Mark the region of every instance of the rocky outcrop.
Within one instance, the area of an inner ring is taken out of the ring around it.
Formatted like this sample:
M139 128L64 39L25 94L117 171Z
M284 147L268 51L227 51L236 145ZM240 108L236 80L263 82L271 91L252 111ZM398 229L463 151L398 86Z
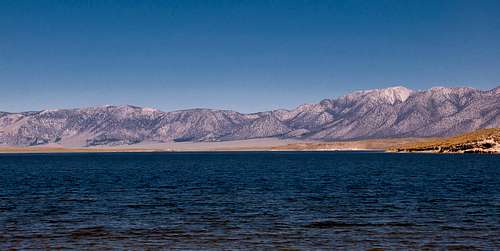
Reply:
M500 128L492 128L488 129L482 129L477 131L456 136L442 139L420 142L416 144L410 144L404 145L394 148L388 149L389 151L402 152L423 152L446 153L493 153L500 154Z
M168 112L133 106L109 106L73 109L65 109L18 113L0 112L0 144L25 146L57 143L63 145L82 146L135 144L141 142L221 141L269 137L309 139L326 141L380 138L409 137L434 137L449 136L481 128L500 127L500 94L498 87L488 92L471 88L446 88L440 87L422 91L416 91L403 87L390 88L359 91L334 99L326 99L316 104L304 104L292 110L278 110L249 114L244 114L233 111L222 110L196 109Z

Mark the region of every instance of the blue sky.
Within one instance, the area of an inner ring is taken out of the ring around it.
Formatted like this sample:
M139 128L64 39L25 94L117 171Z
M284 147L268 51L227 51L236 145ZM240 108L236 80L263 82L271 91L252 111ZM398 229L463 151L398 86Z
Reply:
M500 84L500 1L294 1L290 0L276 1L108 1L38 1L4 0L0 2L0 88L2 95L0 111L18 111L114 104L131 104L158 108L165 111L198 107L229 109L245 112L294 107L300 104L338 96L353 90L403 85L416 89L425 89L434 86L470 86L482 89L490 89Z

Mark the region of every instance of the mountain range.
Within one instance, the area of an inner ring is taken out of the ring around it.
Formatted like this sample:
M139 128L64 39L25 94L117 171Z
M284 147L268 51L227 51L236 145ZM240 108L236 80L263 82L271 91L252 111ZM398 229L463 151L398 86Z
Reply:
M272 137L330 141L378 138L419 137L434 137L449 136L482 128L500 127L500 87L485 91L467 87L451 88L435 87L428 90L416 91L400 86L388 88L358 91L333 99L325 99L315 104L305 104L291 110L282 109L248 114L228 110L194 109L166 112L155 109L128 105L122 106L107 106L71 109L63 109L16 113L0 112L0 145L30 146L54 143L69 146L86 146L134 144L143 142L224 141Z

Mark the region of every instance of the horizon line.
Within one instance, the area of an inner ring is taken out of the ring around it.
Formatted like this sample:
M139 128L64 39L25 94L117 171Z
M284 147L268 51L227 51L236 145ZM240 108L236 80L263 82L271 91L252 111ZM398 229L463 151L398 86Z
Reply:
M168 111L158 108L147 106L143 106L131 104L115 104L93 105L84 106L76 107L58 108L54 108L38 110L29 110L16 112L4 111L0 110L0 113L18 114L27 113L37 113L53 111L68 110L89 109L93 108L122 107L128 107L144 109L150 109L155 111L164 113L184 111L197 110L224 111L229 111L249 115L268 112L282 110L290 111L298 108L305 105L312 105L317 104L325 100L333 100L341 98L348 95L363 92L369 93L368 92L385 90L399 88L404 88L409 90L413 93L417 93L434 90L435 89L453 89L466 88L484 92L488 92L500 88L500 85L487 90L469 86L453 86L449 87L441 86L434 86L430 88L426 89L419 89L417 90L409 88L403 85L395 85L383 88L361 89L350 91L341 95L336 97L324 98L320 100L315 103L302 103L292 108L277 108L268 110L253 112L240 112L236 110L231 109L215 108L195 107L191 108L177 109Z

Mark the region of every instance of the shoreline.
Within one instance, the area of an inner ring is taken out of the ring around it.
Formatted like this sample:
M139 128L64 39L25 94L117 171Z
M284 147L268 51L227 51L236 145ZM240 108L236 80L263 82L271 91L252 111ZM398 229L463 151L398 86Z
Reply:
M264 138L262 139L254 139L230 141L210 142L170 142L164 143L152 142L148 142L132 145L108 146L89 147L67 146L58 145L54 144L50 145L30 146L25 147L13 146L0 146L0 154L17 153L117 153L140 152L249 152L253 151L272 152L282 152L289 151L304 152L308 151L313 152L361 151L375 151L379 152L386 151L387 148L397 146L411 142L419 142L425 140L420 138L386 139L374 139L350 141L337 141L333 142L315 141L296 140L273 138Z
M74 153L76 154L111 153L111 154L116 153L245 153L245 152L249 153L254 152L269 153L292 152L332 152L354 152L365 153L369 152L390 153L404 153L402 152L389 152L384 150L374 149L359 150L359 149L354 150L352 149L330 150L264 150L250 149L248 150L169 150L152 150L122 151L118 150L112 151L88 151L84 150L80 151L68 151L64 150L58 151L0 151L0 155L19 154L70 154Z

